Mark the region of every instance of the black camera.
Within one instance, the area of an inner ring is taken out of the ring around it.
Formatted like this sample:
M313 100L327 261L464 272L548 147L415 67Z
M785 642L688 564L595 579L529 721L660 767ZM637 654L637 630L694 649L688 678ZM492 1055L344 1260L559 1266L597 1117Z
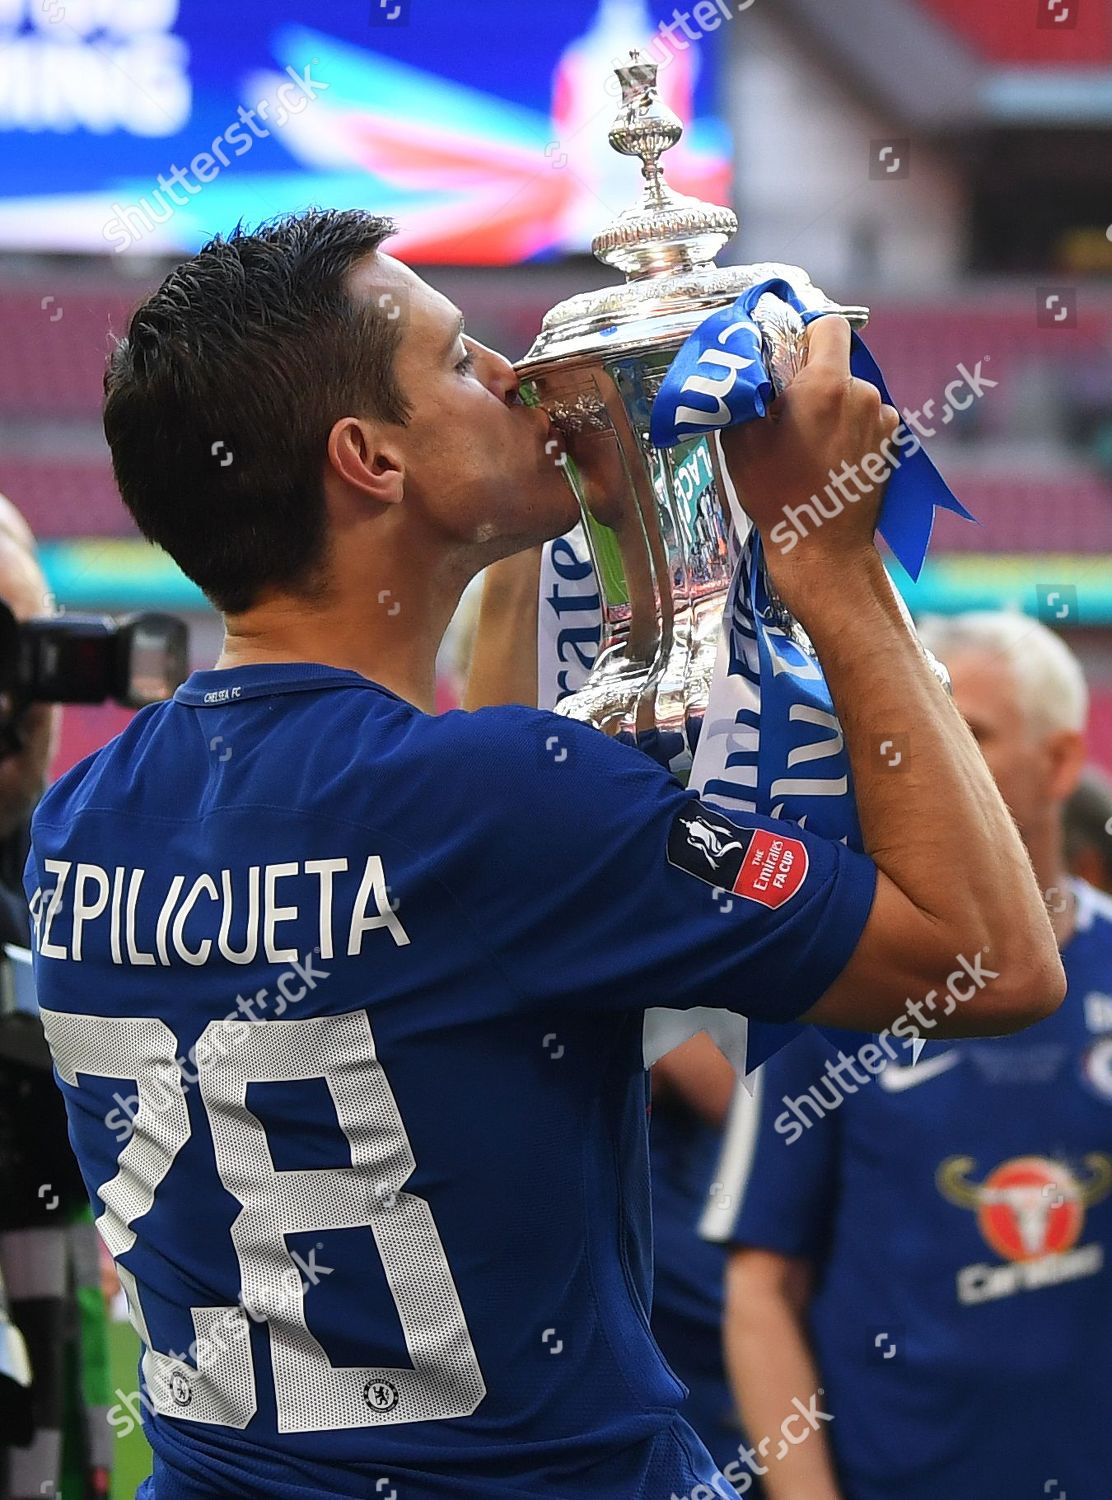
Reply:
M180 619L162 613L139 613L118 620L100 615L66 614L18 622L7 606L0 603L0 689L16 707L34 702L96 704L110 699L135 709L170 698L188 674L188 629Z

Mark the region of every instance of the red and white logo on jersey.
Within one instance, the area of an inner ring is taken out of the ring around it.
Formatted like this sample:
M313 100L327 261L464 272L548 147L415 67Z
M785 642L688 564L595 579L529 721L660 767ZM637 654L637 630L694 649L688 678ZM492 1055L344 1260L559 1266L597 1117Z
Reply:
M1088 1153L1078 1171L1051 1159L1032 1156L1010 1159L991 1171L981 1184L970 1180L976 1162L970 1157L952 1157L941 1163L936 1178L939 1190L949 1201L975 1212L980 1233L992 1250L1008 1264L1001 1266L980 1264L964 1267L957 1276L958 1300L970 1305L1098 1273L1103 1263L1103 1245L1096 1243L1078 1247L1088 1208L1112 1193L1112 1158L1102 1153Z
M805 881L810 859L803 841L778 832L736 824L717 811L692 800L677 815L670 832L667 855L669 862L717 888L776 909L793 897Z
M761 829L756 829L733 886L734 893L759 902L771 908L778 908L793 897L801 886L807 874L809 859L805 845L800 840Z

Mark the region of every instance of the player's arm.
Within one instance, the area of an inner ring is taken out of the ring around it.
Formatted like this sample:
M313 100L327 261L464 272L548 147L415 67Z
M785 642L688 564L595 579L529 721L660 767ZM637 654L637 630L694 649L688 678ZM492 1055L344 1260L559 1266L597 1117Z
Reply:
M536 547L497 562L486 569L463 706L469 710L504 704L537 705L537 623L542 548Z
M724 1123L737 1080L733 1067L706 1032L700 1032L662 1057L652 1068L652 1089L654 1098L664 1094L678 1097L712 1126L720 1126Z
M829 1414L824 1382L807 1329L812 1294L835 1236L844 1170L843 1120L838 1111L805 1124L783 1114L782 1107L823 1077L835 1049L816 1031L805 1031L758 1069L750 1092L739 1084L715 1174L720 1192L712 1194L702 1228L708 1239L730 1246L724 1285L723 1345L729 1382L750 1444L769 1473L764 1482L770 1500L841 1500L822 1419L804 1423L799 1408ZM732 1216L727 1225L720 1216L728 1209Z
M936 1036L1013 1030L1052 1014L1064 996L1065 981L1053 933L1021 840L971 734L933 674L892 593L873 535L882 493L879 486L790 546L779 526L789 508L807 504L847 462L856 470L896 431L899 413L882 406L877 389L849 374L850 330L845 320L828 316L811 325L808 362L765 419L726 431L722 444L732 476L761 535L774 584L815 644L845 736L853 771L864 848L880 872L871 915L855 951L840 977L802 1019L840 1026L881 1029L895 1018L894 996L940 994L960 955L972 961L979 955L995 977L932 1029ZM878 752L883 741L898 741L906 752L897 768Z
M746 1247L735 1251L727 1265L724 1325L724 1349L730 1383L751 1447L769 1437L766 1453L757 1460L769 1470L762 1481L769 1500L844 1500L835 1477L830 1450L822 1424L795 1443L785 1442L780 1459L782 1424L798 1411L795 1399L807 1404L823 1385L806 1329L806 1312L813 1291L813 1264L806 1258Z

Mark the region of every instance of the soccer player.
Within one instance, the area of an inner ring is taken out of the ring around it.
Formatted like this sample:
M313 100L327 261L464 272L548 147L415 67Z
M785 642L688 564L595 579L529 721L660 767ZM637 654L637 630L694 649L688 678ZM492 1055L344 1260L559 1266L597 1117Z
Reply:
M227 616L224 655L55 785L38 812L28 873L41 1004L82 1167L144 1347L140 1401L155 1460L144 1494L160 1500L387 1495L404 1500L571 1500L730 1493L675 1407L680 1390L650 1338L643 1009L715 1003L754 1016L880 1027L949 972L955 952L988 953L1000 979L939 1022L949 1032L1010 1032L1054 1011L1063 988L1056 948L1028 861L978 752L900 618L873 542L877 493L773 563L776 584L822 652L854 760L867 856L760 816L731 824L634 749L530 708L432 714L436 648L465 582L488 563L565 531L575 518L543 414L520 403L513 366L465 335L459 309L381 249L392 225L362 212L314 212L211 244L175 270L135 315L106 375L105 428L125 504ZM848 368L849 325L830 319L812 332L809 363L769 420L731 438L728 457L763 529L815 490L833 466L870 454L899 420ZM915 737L915 767L900 778L875 773L871 745L895 730Z
M727 1354L749 1438L773 1437L762 1463L769 1500L937 1500L941 1496L1004 1500L1043 1495L1102 1500L1112 1473L1112 1433L1104 1415L1112 1360L1112 901L1065 871L1061 813L1083 764L1087 693L1080 667L1060 637L1023 616L984 612L924 624L923 638L952 672L954 692L1028 846L1062 951L1069 993L1058 1013L1012 1040L935 1042L928 1021L922 1053L840 1055L816 1033L805 1034L763 1067L756 1109L735 1108L725 1150L740 1170L718 1172L737 1207L728 1272ZM787 1442L779 1434L794 1398L820 1390L827 1419L807 1435L797 1421ZM954 987L964 993L976 981L957 975Z

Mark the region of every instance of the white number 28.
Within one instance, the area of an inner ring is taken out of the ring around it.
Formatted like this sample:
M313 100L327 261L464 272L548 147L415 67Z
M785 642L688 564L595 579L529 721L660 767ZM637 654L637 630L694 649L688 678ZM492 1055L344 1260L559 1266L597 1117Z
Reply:
M473 1413L486 1391L455 1284L427 1201L403 1190L416 1165L394 1097L377 1057L367 1012L361 1010L342 1015L239 1023L233 1048L217 1035L227 1023L213 1021L197 1044L199 1057L211 1046L220 1060L199 1073L200 1093L211 1129L218 1180L241 1206L230 1231L240 1268L242 1304L192 1307L195 1362L154 1350L133 1274L119 1265L133 1323L145 1347L142 1366L150 1402L163 1416L244 1428L257 1410L247 1308L268 1325L279 1432L292 1433L451 1418ZM81 1074L135 1081L139 1101L132 1134L118 1156L116 1175L98 1188L105 1209L96 1226L116 1259L136 1244L133 1224L152 1208L157 1192L191 1133L176 1037L155 1018L117 1019L42 1010L42 1017L59 1075L75 1087ZM412 1361L410 1368L334 1366L306 1323L303 1279L286 1245L286 1234L358 1227L371 1228ZM248 1084L324 1079L351 1150L352 1166L309 1170L275 1170L262 1124L246 1106ZM204 1200L195 1204L199 1223L204 1221Z

